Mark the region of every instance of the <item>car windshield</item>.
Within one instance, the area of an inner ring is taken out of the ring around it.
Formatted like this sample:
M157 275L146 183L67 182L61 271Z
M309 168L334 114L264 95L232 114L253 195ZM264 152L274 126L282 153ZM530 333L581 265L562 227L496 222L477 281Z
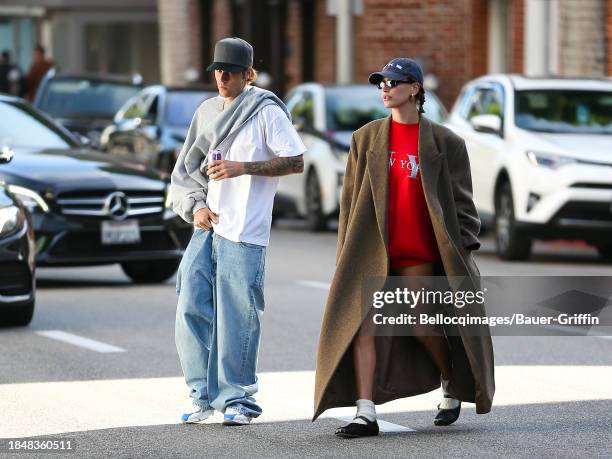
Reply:
M178 92L169 92L165 110L165 117L166 123L173 126L188 127L197 108L201 102L215 95L214 93L210 92L182 91Z
M328 131L356 131L368 122L390 115L390 110L385 107L379 90L368 87L361 88L335 88L326 90L327 123ZM444 110L435 96L426 94L426 100L424 108L426 117L436 122L442 122L445 116Z
M0 146L36 148L63 149L69 148L74 145L74 141L57 127L29 107L23 104L14 102L0 102L0 119L7 121L0 123Z
M558 90L525 90L516 92L516 99L515 122L517 126L526 130L559 133L594 134L612 134L612 91Z
M39 108L57 118L88 117L96 117L111 118L127 100L139 91L139 87L126 84L94 81L86 79L57 79L50 82L43 94Z

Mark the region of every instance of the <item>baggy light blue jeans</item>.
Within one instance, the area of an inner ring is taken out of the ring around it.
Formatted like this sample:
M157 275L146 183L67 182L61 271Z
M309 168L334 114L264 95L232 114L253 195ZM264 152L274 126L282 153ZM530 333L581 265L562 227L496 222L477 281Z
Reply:
M253 398L259 386L256 371L261 332L261 320L264 310L264 277L266 247L258 245L228 240L211 231L196 229L184 254L178 270L176 288L179 295L175 328L175 340L183 372L194 404L206 409L213 408L223 413L228 406L235 406L243 413L256 417L263 411Z

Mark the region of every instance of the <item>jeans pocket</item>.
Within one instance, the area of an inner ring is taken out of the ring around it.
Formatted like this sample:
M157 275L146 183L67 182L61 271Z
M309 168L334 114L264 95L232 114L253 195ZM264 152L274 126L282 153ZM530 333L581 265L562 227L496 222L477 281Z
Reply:
M243 247L251 249L253 249L261 250L265 247L263 246L251 243L243 242L242 241L238 243Z

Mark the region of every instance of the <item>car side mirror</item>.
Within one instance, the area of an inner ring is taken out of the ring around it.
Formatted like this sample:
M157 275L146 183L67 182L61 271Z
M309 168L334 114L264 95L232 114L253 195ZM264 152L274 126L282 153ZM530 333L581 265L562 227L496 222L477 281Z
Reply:
M13 159L14 153L9 147L2 147L0 150L0 164L6 164L10 162Z
M478 132L489 133L501 135L501 117L497 115L487 114L477 115L470 119L470 123L474 130Z

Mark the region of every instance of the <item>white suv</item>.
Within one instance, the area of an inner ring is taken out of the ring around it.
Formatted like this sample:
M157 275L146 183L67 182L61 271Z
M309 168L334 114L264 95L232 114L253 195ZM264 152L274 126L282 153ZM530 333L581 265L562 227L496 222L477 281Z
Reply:
M384 105L379 91L372 85L347 85L327 86L317 83L305 83L294 88L286 97L286 104L292 115L294 124L301 138L308 150L304 156L304 173L284 176L280 179L274 207L274 216L287 215L305 217L311 230L318 231L326 229L329 220L338 216L340 196L352 133L370 121L387 116L391 112ZM437 122L442 122L447 113L439 100L433 93L427 92L424 109L427 117Z
M612 81L591 79L531 78L514 75L490 75L474 80L464 87L445 124L466 140L470 160L475 204L484 223L493 221L498 254L502 259L517 260L529 258L533 239L577 239L596 245L603 259L612 259Z

